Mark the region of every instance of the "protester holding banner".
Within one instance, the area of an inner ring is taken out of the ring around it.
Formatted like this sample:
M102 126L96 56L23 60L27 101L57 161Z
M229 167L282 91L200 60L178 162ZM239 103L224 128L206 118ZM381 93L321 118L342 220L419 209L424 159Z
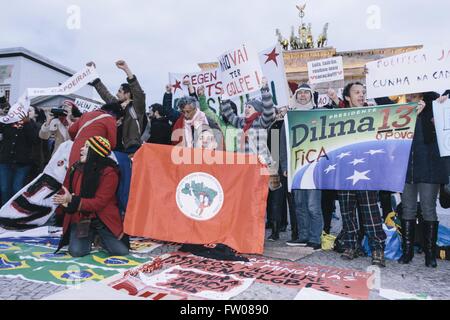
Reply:
M257 154L259 159L263 164L268 165L271 177L269 189L273 192L272 211L273 215L272 228L272 233L267 240L274 241L279 239L281 216L280 203L282 202L283 192L279 175L279 164L273 160L267 146L268 136L268 129L275 119L275 110L271 94L268 85L267 79L263 79L263 83L261 89L262 101L254 99L247 102L245 108L245 117L238 117L233 111L231 104L229 100L223 101L222 105L223 107L222 112L232 126L238 129L242 129L239 140L238 151L249 154Z
M418 117L411 152L407 174L405 189L401 197L403 210L402 218L403 255L399 261L402 264L407 264L414 258L414 244L417 210L417 197L420 196L420 204L424 221L423 223L425 263L427 267L437 268L436 255L436 246L439 223L436 208L437 202L437 198L441 184L445 184L449 183L448 174L442 174L446 172L446 166L444 158L440 157L436 134L436 130L434 126L432 105L433 101L439 98L439 94L430 92L421 94L412 94L405 96L408 103L418 103L421 110L423 110ZM443 102L449 97L443 96L439 101Z
M281 218L280 232L286 232L288 224L287 213L289 204L289 208L291 227L291 235L292 239L298 239L298 234L295 213L292 196L288 191L288 179L282 174L280 166L280 175L283 192L283 195L279 210L280 210ZM284 122L284 117L287 112L287 107L276 109L276 119L269 129L268 143L268 147L273 156L275 151L278 151L278 160L280 156L281 137L280 132ZM273 200L272 196L273 192L269 192L266 228L271 228L273 214L271 208L272 208L271 204ZM275 141L272 141L273 138L279 138Z
M117 140L117 145L114 150L131 154L134 154L141 144L140 139L144 129L143 125L146 109L146 97L135 75L134 75L125 61L121 60L116 62L116 66L127 74L127 83L122 84L118 91L116 98L111 94L100 79L96 79L93 84L98 93L106 103L120 103L124 110L125 114L121 126L119 126L118 131L119 136ZM89 66L95 65L92 61L86 65Z
M172 136L172 144L174 145L191 148L195 147L202 131L203 127L208 127L212 129L214 134L215 139L219 145L217 149L222 150L224 141L222 133L218 124L212 119L206 116L203 112L199 110L199 103L194 97L186 96L178 100L178 108L181 112L182 116L177 120L173 127Z
M378 191L346 191L342 190L338 192L338 196L343 222L344 242L345 250L341 257L346 260L352 260L358 257L357 249L358 245L358 225L356 213L358 208L366 234L369 239L369 245L372 251L372 264L385 268L385 261L384 252L386 236L382 226L382 218L378 204ZM365 87L360 83L350 83L344 89L343 95L345 102L345 106L349 108L362 107L366 106Z
M50 113L47 116L47 120L42 126L39 132L39 138L44 140L48 140L53 136L55 141L53 149L52 154L53 155L61 144L69 140L70 140L69 127L73 124L72 109L72 105L70 105L68 101L65 101L61 107L56 109L52 109Z
M217 123L220 127L225 139L225 145L226 151L233 152L237 152L237 142L239 130L231 125L228 120L223 114L222 105L221 108L221 116L217 115L214 111L210 109L208 105L204 87L200 86L197 91L200 106L200 110ZM234 102L230 101L231 106L233 111L236 116L237 114L237 107Z
M321 190L292 190L292 194L294 199L294 206L296 214L298 229L298 239L286 242L288 246L307 246L317 250L321 248L321 237L323 229L323 218L321 208ZM314 101L314 92L308 84L300 84L292 99L290 107L294 110L301 110L305 111L309 110L316 109ZM287 178L288 165L288 161L286 135L286 130L284 124L281 131L281 165L283 173Z
M20 117L21 121L11 124L4 124L0 123L0 184L1 204L2 206L9 201L9 199L23 188L25 184L33 163L32 154L32 146L38 142L38 131L35 121L31 120L28 114L22 113Z
M152 114L148 126L150 126L149 135L145 142L157 144L171 145L171 135L172 129L164 111L164 107L160 104L154 104L151 106Z
M54 203L62 206L65 214L63 228L63 232L58 251L65 245L69 244L69 253L74 257L82 257L89 254L96 235L100 237L104 249L112 256L124 256L129 254L129 238L123 234L123 224L119 212L116 195L119 179L119 171L115 162L109 158L111 151L111 146L108 140L102 137L95 136L88 139L82 149L80 161L74 164L69 171L69 178L64 185L64 194L58 194L53 197Z

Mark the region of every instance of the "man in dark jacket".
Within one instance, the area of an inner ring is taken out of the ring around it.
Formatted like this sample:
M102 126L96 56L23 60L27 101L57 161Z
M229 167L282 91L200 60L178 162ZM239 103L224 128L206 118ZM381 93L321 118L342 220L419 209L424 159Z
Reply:
M146 142L155 144L170 145L172 144L171 141L172 128L167 118L162 105L160 104L152 104L151 108L153 115L149 123L150 129L150 136Z
M3 206L10 198L24 187L26 179L31 169L33 163L32 154L32 146L38 142L38 129L36 123L26 114L21 114L21 121L11 124L0 124L0 183L1 205Z
M116 62L116 66L127 74L127 83L122 84L115 98L99 79L94 80L93 84L98 93L106 103L120 103L124 109L125 113L122 124L118 127L118 134L117 145L114 151L118 151L126 153L134 154L141 145L141 136L144 129L144 120L146 108L145 102L146 98L145 94L140 85L136 77L132 72L125 61L121 60ZM95 62L89 62L86 66L95 66Z

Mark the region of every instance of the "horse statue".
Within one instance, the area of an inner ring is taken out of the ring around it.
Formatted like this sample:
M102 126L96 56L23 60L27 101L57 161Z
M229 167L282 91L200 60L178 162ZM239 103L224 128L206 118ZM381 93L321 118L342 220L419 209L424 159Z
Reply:
M290 38L290 42L291 50L296 50L300 49L299 44L299 38L295 36L294 26L292 26L291 36Z
M299 47L301 49L305 49L307 48L307 44L308 32L306 25L303 23L301 27L299 29L299 33L300 39L299 37L300 42Z
M285 39L282 35L279 29L276 29L276 34L278 37L278 42L279 42L283 49L283 50L287 51L289 48L289 40Z
M318 39L317 46L318 48L322 48L326 46L327 44L327 33L329 25L329 23L326 23L324 27L323 32L319 37Z
M306 48L314 48L314 41L312 33L312 24L310 23L308 24L307 33Z

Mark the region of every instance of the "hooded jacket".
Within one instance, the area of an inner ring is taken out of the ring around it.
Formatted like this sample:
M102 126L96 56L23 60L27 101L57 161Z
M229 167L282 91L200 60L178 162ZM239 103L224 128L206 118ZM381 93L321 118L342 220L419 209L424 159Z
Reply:
M144 120L146 108L145 102L146 98L145 94L140 85L135 75L132 79L127 79L131 89L133 100L125 109L125 113L122 124L121 133L121 141L118 141L116 151L126 151L127 149L139 147L141 144L141 136L145 128L144 125ZM94 86L101 98L107 103L119 103L118 99L112 95L101 81L100 79L96 79L93 83Z

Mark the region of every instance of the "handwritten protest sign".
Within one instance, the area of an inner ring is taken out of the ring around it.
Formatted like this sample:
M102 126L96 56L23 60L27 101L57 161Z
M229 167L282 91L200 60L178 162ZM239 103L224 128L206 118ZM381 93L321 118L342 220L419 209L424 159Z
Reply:
M192 269L185 269L178 266L174 266L156 275L150 277L140 276L141 280L147 285L151 287L168 290L177 294L195 296L200 298L216 300L228 300L238 295L250 287L253 283L255 279L244 279L233 276L219 274Z
M369 99L381 97L400 95L433 91L442 92L449 88L450 72L450 50L449 48L435 50L429 49L423 49L403 54L390 57L366 64L368 72L366 81L367 85L367 95Z
M209 108L218 115L220 108L220 101L223 88L222 80L220 78L220 71L218 68L195 73L169 73L169 82L171 86L171 90L173 95L173 107L176 108L177 102L181 97L189 95L188 87L183 84L184 80L189 79L196 91L202 84L205 88L205 94ZM271 92L275 106L280 107L289 105L290 94L286 76L284 61L281 47L277 44L259 52L259 60L264 76L268 79ZM231 99L238 107L238 115L242 115L244 111L244 105L247 100L255 98L261 98L259 90L252 93L234 97Z
M448 100L443 104L438 103L440 102L434 101L433 105L434 119L436 130L439 148L441 157L445 157L450 156L450 100Z
M217 104L217 111L219 102L218 98L222 93L222 82L219 76L219 70L217 69L194 73L169 73L169 78L172 90L173 96L173 104L174 108L177 104L177 100L185 96L189 95L188 87L184 85L184 80L189 80L191 84L197 92L198 88L202 85L205 89L205 95L207 98L208 103Z
M240 279L255 279L255 283L271 285L294 289L309 288L313 288L325 292L343 297L358 299L368 299L369 291L367 284L371 274L352 270L321 266L314 266L289 262L284 262L263 258L250 258L250 262L222 262L210 259L202 258L178 252L179 253L173 253L163 259L163 264L169 266L178 266L185 269L194 269L206 272L223 275L236 277Z
M97 110L101 108L101 105L93 102L78 98L75 101L75 105L77 106L81 113L91 112Z
M228 51L218 58L224 92L222 96L223 99L228 99L254 92L260 90L263 74L257 53L244 45L243 46L233 50Z
M317 84L334 81L344 80L344 75L343 60L341 56L340 57L336 57L320 60L308 62L308 70L309 80L310 84Z

